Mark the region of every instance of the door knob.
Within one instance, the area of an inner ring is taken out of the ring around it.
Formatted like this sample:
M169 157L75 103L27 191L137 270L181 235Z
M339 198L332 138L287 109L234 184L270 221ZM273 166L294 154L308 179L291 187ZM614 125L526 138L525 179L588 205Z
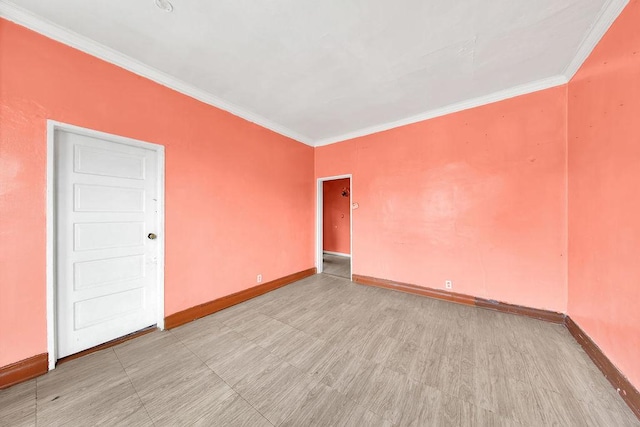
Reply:
M149 233L147 237L152 240L155 240L157 237L157 235L153 233Z

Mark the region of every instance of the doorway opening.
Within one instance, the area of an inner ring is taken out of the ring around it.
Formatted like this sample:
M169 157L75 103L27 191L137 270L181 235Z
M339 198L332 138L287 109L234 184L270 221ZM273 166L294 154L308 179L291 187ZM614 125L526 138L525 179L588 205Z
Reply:
M352 248L352 175L342 175L318 179L317 194L317 231L316 240L317 244L316 257L317 271L351 280L353 259Z
M152 326L164 328L164 146L157 145L48 120L47 145L47 339L49 370L54 369L57 360L84 351Z

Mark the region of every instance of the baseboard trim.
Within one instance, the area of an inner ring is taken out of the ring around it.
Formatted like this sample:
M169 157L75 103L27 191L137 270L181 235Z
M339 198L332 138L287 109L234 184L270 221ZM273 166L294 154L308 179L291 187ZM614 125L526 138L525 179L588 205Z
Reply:
M592 339L568 316L565 319L565 325L573 337L581 346L594 363L608 380L639 420L640 418L640 393L618 369L602 351Z
M505 313L515 314L528 317L560 324L564 323L565 315L561 313L505 303L439 289L428 288L410 284L372 277L353 274L352 281L364 285L379 287L451 302L488 309Z
M48 353L43 353L38 355L22 360L0 368L0 389L4 389L16 384L26 381L44 374L48 371Z
M224 297L204 303L170 315L165 318L165 328L170 329L174 328L232 306L243 302L297 281L316 274L316 267L295 273L289 275Z
M337 256L351 258L351 255L346 253L336 252L332 251L328 251L324 250L323 253L324 254L332 255Z
M64 363L81 357L95 352L115 346L122 343L147 334L153 332L157 330L157 325L153 325L148 327L132 333L126 335L96 346L65 357L61 358L56 361L56 365Z
M475 306L486 309L494 310L504 313L514 314L558 324L563 324L566 316L565 314L548 310L538 309L525 306L515 305L507 303L475 297Z
M352 281L359 284L383 288L427 297L467 305L475 305L475 299L470 296L447 291L423 287L415 285L367 276L352 274Z

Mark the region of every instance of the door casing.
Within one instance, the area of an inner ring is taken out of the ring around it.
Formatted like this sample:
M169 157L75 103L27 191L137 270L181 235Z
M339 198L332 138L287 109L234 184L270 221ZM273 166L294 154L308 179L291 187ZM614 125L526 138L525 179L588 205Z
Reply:
M164 231L165 227L165 163L164 146L85 128L52 120L47 120L47 169L46 192L46 303L48 366L49 370L54 369L57 360L56 317L56 298L57 286L55 282L56 274L56 236L55 231L56 217L55 202L56 198L55 189L55 179L56 175L55 164L55 130L62 130L123 144L155 151L158 159L158 170L157 175L159 227L158 237L157 290L157 308L156 325L158 329L164 329L164 269L165 247Z

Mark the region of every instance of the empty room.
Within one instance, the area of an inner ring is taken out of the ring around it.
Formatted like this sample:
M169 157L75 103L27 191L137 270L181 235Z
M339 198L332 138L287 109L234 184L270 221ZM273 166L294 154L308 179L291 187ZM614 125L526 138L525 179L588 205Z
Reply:
M640 5L640 0L398 0L347 1L115 0L0 0L0 426L640 426Z

